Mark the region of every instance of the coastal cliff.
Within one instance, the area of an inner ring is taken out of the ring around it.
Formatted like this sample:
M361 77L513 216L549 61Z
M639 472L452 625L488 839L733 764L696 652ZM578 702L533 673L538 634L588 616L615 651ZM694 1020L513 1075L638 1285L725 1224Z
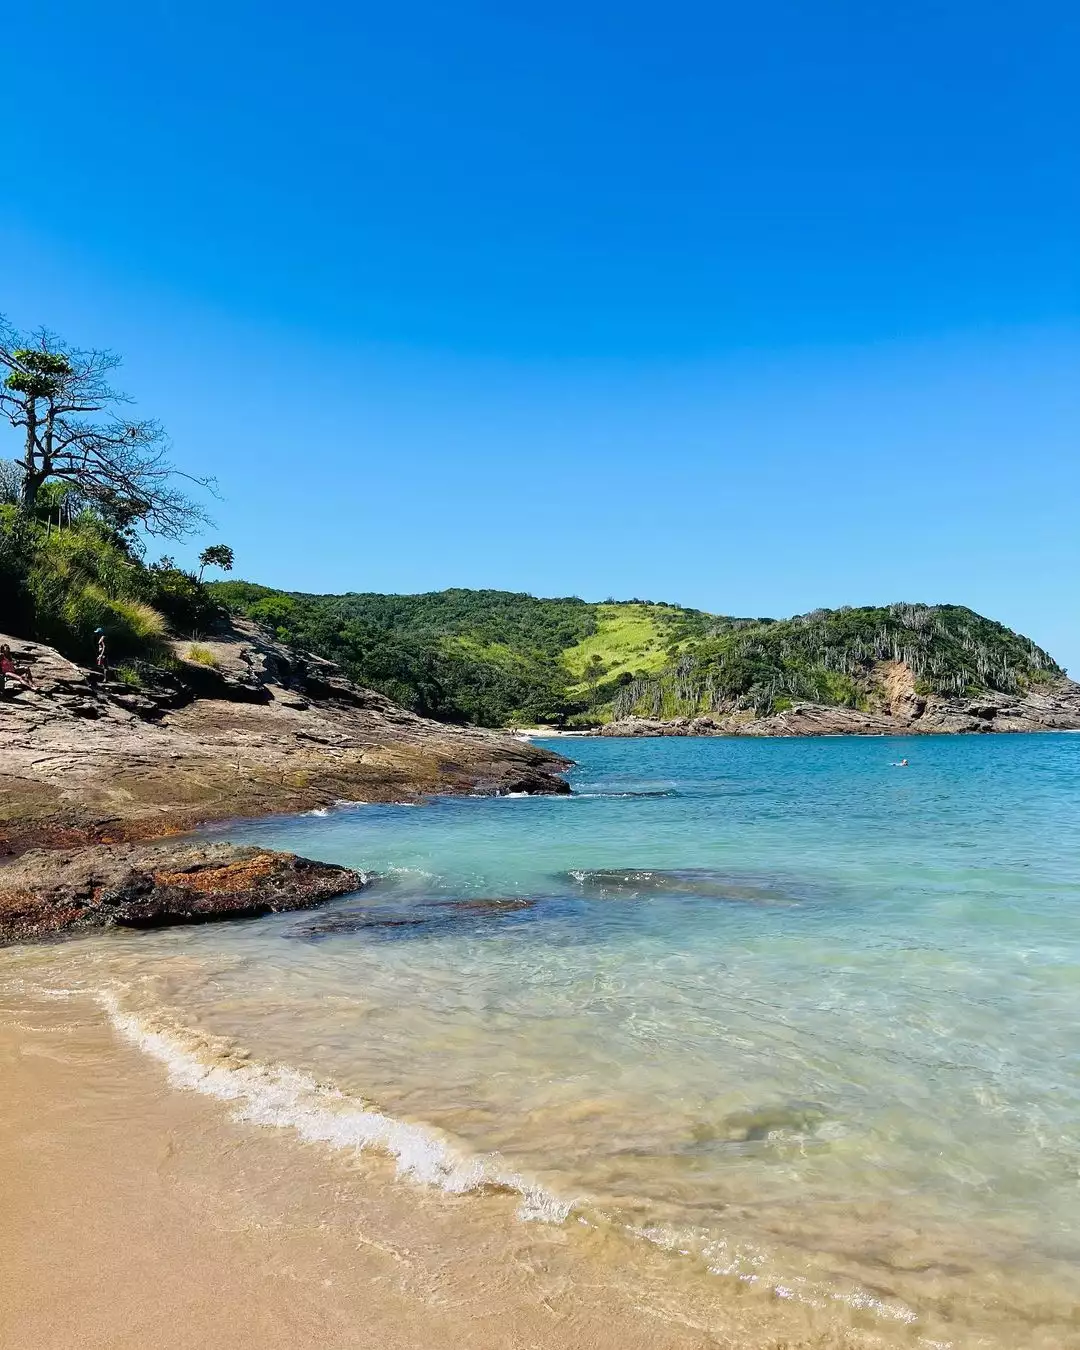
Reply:
M16 666L32 671L32 689L10 680L0 696L0 853L12 855L38 844L61 846L150 838L182 832L206 821L324 808L340 800L412 800L434 793L567 793L564 759L500 733L437 723L397 707L389 698L349 682L332 662L286 650L253 624L238 619L196 643L175 642L172 670L145 671L137 684L105 680L66 659L51 647L0 634L12 649Z
M1080 730L1080 685L1062 676L1013 694L987 689L972 697L953 697L921 692L913 672L904 661L879 662L866 679L867 707L853 707L799 701L772 713L757 714L753 709L735 708L704 715L661 718L631 716L611 721L590 734L610 737L734 735L754 736L901 735L966 734Z

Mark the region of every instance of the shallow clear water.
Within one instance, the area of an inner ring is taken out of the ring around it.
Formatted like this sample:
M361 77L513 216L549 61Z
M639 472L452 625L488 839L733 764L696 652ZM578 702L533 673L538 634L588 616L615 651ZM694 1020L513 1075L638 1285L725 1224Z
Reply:
M577 759L571 798L441 800L426 806L358 806L319 816L236 825L227 834L375 871L372 887L317 913L154 934L106 935L30 958L59 978L106 991L119 1025L164 1059L222 1063L250 1118L304 1126L312 1138L372 1143L397 1154L403 1171L454 1190L493 1184L522 1191L522 1216L584 1223L663 1246L718 1287L732 1281L845 1313L890 1333L934 1343L1063 1346L1080 1340L1080 736L776 740L685 739L559 742Z

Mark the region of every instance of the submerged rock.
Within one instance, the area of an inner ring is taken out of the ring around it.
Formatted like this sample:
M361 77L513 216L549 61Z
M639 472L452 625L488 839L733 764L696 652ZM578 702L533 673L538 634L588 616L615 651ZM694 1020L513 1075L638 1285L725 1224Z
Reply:
M705 1122L693 1128L690 1147L692 1151L730 1144L756 1143L779 1137L803 1137L814 1134L828 1118L828 1111L819 1103L795 1100L787 1102L748 1108L729 1113L715 1123Z
M459 922L502 917L529 909L537 903L535 899L524 897L490 898L483 897L471 899L423 901L408 909L375 906L342 908L299 925L287 934L289 938L307 941L319 941L325 938L371 931L373 936L394 937L419 936L418 930L444 929Z
M654 894L684 894L740 903L788 906L798 903L797 899L781 890L775 883L761 879L729 874L706 868L684 868L680 869L612 869L573 870L569 875L586 893L599 896L636 897Z
M81 929L115 926L153 927L260 915L277 911L308 908L363 887L365 878L354 870L285 853L225 843L193 843L188 841L145 845L95 845L72 850L34 850L0 870L0 944L33 939Z
M430 919L423 915L371 909L362 911L351 911L325 915L294 928L286 936L290 938L308 941L317 941L327 937L353 934L367 930L391 930L429 927Z
M491 898L481 897L462 900L447 900L434 902L439 908L451 910L462 915L495 915L516 912L534 907L539 902L533 897L503 897Z

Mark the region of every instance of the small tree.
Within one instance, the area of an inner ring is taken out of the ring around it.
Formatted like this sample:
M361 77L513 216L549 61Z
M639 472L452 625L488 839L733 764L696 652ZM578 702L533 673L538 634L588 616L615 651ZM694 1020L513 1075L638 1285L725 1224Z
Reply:
M0 410L23 436L23 457L17 461L23 507L33 511L42 485L53 478L74 484L84 497L119 527L139 524L149 533L178 539L207 520L204 511L174 486L179 476L208 489L213 483L178 472L168 459L168 441L160 424L152 420L135 420L119 415L130 399L110 386L108 376L120 365L120 358L109 351L73 349L45 330L23 336L0 316L0 374Z
M590 700L595 701L599 680L608 670L602 658L594 652L590 657L584 671L585 679L589 687Z
M224 543L207 546L199 555L200 566L197 580L202 581L203 574L207 566L214 566L225 572L231 572L234 561L234 553L232 548Z

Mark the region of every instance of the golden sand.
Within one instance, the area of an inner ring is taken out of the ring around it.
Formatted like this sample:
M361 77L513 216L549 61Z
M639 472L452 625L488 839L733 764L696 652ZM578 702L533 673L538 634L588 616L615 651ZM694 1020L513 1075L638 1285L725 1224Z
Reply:
M221 1346L234 1350L465 1347L469 1350L743 1348L877 1344L813 1329L798 1309L718 1297L712 1302L674 1283L665 1257L640 1254L631 1270L597 1238L567 1225L521 1224L509 1196L450 1196L398 1181L380 1160L325 1151L278 1132L231 1121L226 1104L168 1087L160 1067L117 1039L95 1003L79 998L57 1001L29 997L0 1003L0 1344L6 1350L182 1350Z

